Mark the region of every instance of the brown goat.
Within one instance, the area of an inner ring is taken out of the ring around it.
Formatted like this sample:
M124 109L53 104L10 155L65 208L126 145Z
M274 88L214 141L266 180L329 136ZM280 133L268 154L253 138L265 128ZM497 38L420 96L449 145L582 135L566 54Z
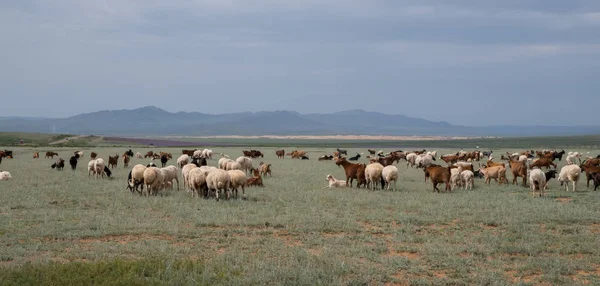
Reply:
M261 162L263 164L260 164L260 174L264 176L268 175L267 174L271 177L272 176L271 171L271 164L265 164Z
M459 157L458 155L443 155L439 158L441 159L449 165L450 165L457 162Z
M483 174L485 178L485 183L489 185L490 183L492 178L497 181L499 185L503 183L503 182L507 182L506 175L506 168L503 166L495 166L491 167L487 167L485 168L483 167L479 169L479 172Z
M450 168L442 167L438 165L434 165L428 167L424 169L426 179L429 178L431 179L433 185L434 191L441 192L436 186L440 183L446 184L445 191L451 191L450 180L451 175Z
M600 167L596 166L586 165L587 164L582 164L580 167L582 171L586 173L586 188L589 188L589 184L590 180L593 180L592 174L595 173L600 173Z
M47 153L46 151L45 158L52 158L52 160L54 156L58 156L58 153L49 151Z
M530 164L530 168L538 167L539 168L544 167L548 170L549 166L553 166L556 170L557 164L552 161L553 160L545 157L542 158L540 158L534 161Z
M123 155L123 164L125 168L127 168L130 161L130 157L127 155Z
M369 160L373 163L373 162L377 162L384 166L384 167L387 166L391 165L394 163L399 161L401 159L395 154L397 153L391 153L391 154L385 157L378 157L377 159L373 159Z
M335 164L338 166L343 166L346 177L346 184L352 187L352 183L354 179L358 180L357 173L358 168L361 164L354 164L349 162L344 158L340 158L336 160ZM363 175L364 173L364 168L363 170Z
M487 161L486 165L484 166L489 167L501 166L505 168L506 168L505 164L501 162L499 162Z
M509 158L508 163L511 169L511 171L513 175L513 184L517 184L517 179L518 177L522 177L522 186L526 187L527 175L527 167L526 162L510 160Z
M276 155L278 158L282 158L282 160L285 156L285 152L284 149L280 149L282 150L277 150L275 151Z
M183 149L182 152L182 154L185 154L191 157L193 157L194 152L198 149L189 150Z
M154 152L152 151L148 151L144 156L144 158L150 158L148 157L153 158L154 156Z
M35 152L34 151L33 156L34 159L39 158L39 152Z
M96 159L97 155L97 153L93 152L90 153L90 158L92 159Z
M247 182L247 186L259 186L264 187L263 182L258 169L253 169L253 172L254 176L248 179Z
M117 153L115 156L109 156L108 162L108 166L113 169L118 166L117 165L119 156Z

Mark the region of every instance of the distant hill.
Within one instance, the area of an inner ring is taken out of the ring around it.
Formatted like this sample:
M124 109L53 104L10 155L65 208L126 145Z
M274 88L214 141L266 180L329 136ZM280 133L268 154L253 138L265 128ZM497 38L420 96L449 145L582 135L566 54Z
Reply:
M20 132L121 135L135 136L144 135L293 135L328 135L332 134L351 135L434 135L457 136L524 136L600 134L600 126L500 126L474 127L453 125L447 122L437 122L400 115L391 115L361 110L351 110L327 114L302 114L291 111L273 111L232 113L215 115L196 112L180 112L172 113L153 106L149 106L131 110L110 110L81 114L67 118L54 119L36 118L0 117L0 132Z

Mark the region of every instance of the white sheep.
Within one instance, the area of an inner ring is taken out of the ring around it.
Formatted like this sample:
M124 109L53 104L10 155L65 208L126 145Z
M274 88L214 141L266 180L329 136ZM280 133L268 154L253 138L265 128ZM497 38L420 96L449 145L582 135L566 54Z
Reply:
M236 159L236 162L240 164L241 166L241 170L243 170L248 173L249 172L253 169L252 160L253 159L243 156L241 156Z
M463 170L460 174L462 178L463 184L463 190L472 190L472 189L474 186L474 174L472 171L468 170ZM459 170L460 172L460 167Z
M543 197L543 191L545 190L546 186L546 178L545 174L542 170L538 168L533 168L529 173L529 179L530 187L532 191L532 196L535 197L535 191L539 191L540 198L542 195Z
M227 163L228 162L234 162L234 161L228 158L220 158L217 165L219 167L217 168L224 169L225 171Z
M149 167L145 169L143 176L144 178L144 183L146 186L146 196L151 195L149 194L155 195L163 188L164 184L164 175L161 169L154 167Z
M396 183L398 179L399 175L398 168L392 165L391 165L384 167L382 171L382 175L387 185L386 191L387 190L389 191L392 180L393 182L393 190L396 191Z
M414 167L415 166L415 162L417 157L417 154L413 153L410 153L406 155L407 165L408 166Z
M132 192L134 191L138 191L137 189L140 184L141 184L142 190L143 192L143 180L144 182L143 174L146 168L147 167L141 164L136 164L132 169L130 173L131 177L128 180L129 185Z
M197 158L202 158L202 150L198 150L194 151L194 152L192 157Z
M201 157L207 159L212 159L212 157L213 151L209 149L203 149L201 153Z
M451 190L453 190L458 186L462 186L462 177L459 168L452 168L450 169L451 175L450 180L451 186Z
M528 156L524 155L521 155L518 157L518 161L523 162L527 162L528 158L529 160Z
M177 160L177 166L180 168L184 168L182 167L190 162L190 158L189 155L185 154L182 154Z
M139 152L137 152L135 156L137 157L135 158L142 159L143 159L143 155Z
M377 187L377 184L379 184L381 180L382 173L384 166L379 163L372 163L368 165L367 165L365 169L365 177L367 182L367 186L372 183L372 188L374 191Z
M433 156L431 157L436 157L437 155L437 150L433 151L429 151L428 150L427 155Z
M209 173L206 178L208 190L214 191L215 197L218 202L219 198L219 192L223 190L226 195L229 199L229 194L230 178L229 173L224 170L218 169Z
M94 160L93 166L95 177L95 178L100 177L102 177L103 178L105 174L105 169L106 165L104 160L101 158L96 158L98 159Z
M169 166L162 168L161 169L164 175L164 178L163 183L170 183L172 187L173 182L171 181L176 180L177 184L177 190L179 190L178 170L176 166L170 165Z
M94 159L93 159L89 161L88 166L88 177L92 175L93 173L95 176L95 170L94 165L96 160Z
M204 172L209 172L209 173L213 171L219 169L213 166L201 166L200 169Z
M194 164L186 164L181 168L182 170L182 178L184 186L184 188L188 191L190 191L191 190L189 182L189 174L192 169L199 168Z
M417 155L417 156L415 160L415 164L419 167L426 168L433 164L433 158L431 155L427 154L426 154Z
M326 179L328 182L328 188L344 188L348 185L347 184L345 180L340 180L336 179L330 174L329 173L326 177Z
M579 179L581 172L581 168L577 165L566 165L561 168L558 180L561 184L561 187L564 183L565 184L565 188L568 193L568 182L573 182L573 192L577 191L576 190L576 185Z
M567 158L566 156L566 161L568 165L570 165L575 164L575 160L578 159L580 164L581 164L581 158L580 160L581 154L577 152L569 152Z
M7 181L12 178L11 174L7 171L1 171L0 174L0 181Z
M226 165L225 170L242 170L242 168L241 164L235 161L228 161Z
M230 170L228 171L227 171L230 177L230 185L231 189L235 191L235 198L239 197L238 196L238 189L241 188L242 190L242 198L245 199L245 187L247 183L247 178L246 173L240 170Z
M188 180L187 178L189 187L192 191L192 196L193 198L195 193L198 198L201 192L203 192L203 197L204 195L204 191L208 189L207 188L207 181L206 181L208 173L203 171L199 168L194 168L190 170L188 176L187 174Z

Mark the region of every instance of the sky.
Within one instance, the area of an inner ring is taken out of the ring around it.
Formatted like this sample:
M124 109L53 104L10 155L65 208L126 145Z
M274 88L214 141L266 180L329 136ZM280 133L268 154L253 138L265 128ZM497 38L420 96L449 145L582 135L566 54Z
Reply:
M130 109L152 105L171 111L195 111L214 114L249 111L293 110L302 113L327 113L352 109L362 109L466 125L598 125L597 116L600 103L600 0L499 0L495 1L439 0L406 1L402 0L146 0L21 0L0 2L0 98L0 116L66 117L82 113L111 109Z

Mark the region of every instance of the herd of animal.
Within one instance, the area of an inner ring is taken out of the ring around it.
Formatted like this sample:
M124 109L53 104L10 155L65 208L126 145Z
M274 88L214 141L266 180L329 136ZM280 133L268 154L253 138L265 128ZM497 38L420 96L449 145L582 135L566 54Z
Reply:
M425 182L431 181L434 191L440 192L438 184L445 184L445 191L451 191L459 187L469 191L475 186L475 178L483 178L485 184L490 184L492 179L499 184L508 183L507 174L508 169L513 177L512 183L517 184L520 177L522 186L526 187L528 183L534 195L543 196L549 180L555 177L568 192L570 182L574 191L582 173L585 173L587 188L590 181L594 181L594 191L600 186L600 155L593 157L588 156L582 161L583 155L577 152L569 152L553 150L529 151L501 154L499 161L495 161L493 151L461 151L437 157L437 151L418 150L407 152L399 150L386 153L382 150L368 149L367 163L351 163L362 158L361 152L349 158L347 150L337 148L333 153L320 156L319 161L334 161L337 166L344 169L346 180L338 180L329 173L326 177L329 188L352 187L355 179L357 188L365 187L373 190L377 189L396 190L399 177L399 169L395 165L404 159L408 167L423 169ZM263 186L263 176L271 176L272 165L261 162L255 169L252 159L264 158L264 154L258 150L242 150L243 155L234 160L224 153L220 153L220 158L216 166L208 166L207 160L212 160L213 151L209 149L182 150L182 155L177 158L176 165L166 165L173 157L171 153L149 151L144 154L135 153L130 149L120 155L108 156L108 163L95 152L90 152L90 160L88 164L88 176L96 178L112 177L112 170L122 162L124 168L129 168L130 158L148 159L152 160L148 165L137 164L131 168L127 181L127 187L131 192L146 196L159 194L162 190L173 189L174 179L179 190L179 176L181 176L183 187L195 197L214 198L218 201L220 197L238 197L239 189L245 199L245 186ZM310 160L307 151L296 150L287 153L283 150L276 150L275 155L283 160L287 155L294 159ZM75 151L68 161L72 170L76 170L78 161L84 156L84 151ZM60 171L64 169L66 161L60 157L49 166ZM13 158L14 154L9 150L0 150L0 164L3 158ZM12 178L9 172L0 170L0 180L7 180ZM558 171L556 161L561 161L565 154L567 164ZM48 150L44 156L53 160L57 153ZM39 152L34 152L33 158L40 158ZM156 166L154 160L160 160L161 167ZM442 160L446 165L435 164ZM473 165L478 162L478 171Z
M494 161L493 151L481 151L477 150L469 152L461 150L455 153L441 155L438 159L444 162L446 166L436 164L437 151L420 150L408 152L400 150L386 153L369 149L367 157L370 161L366 164L353 163L349 161L357 161L361 156L360 152L354 156L347 158L347 151L338 148L334 153L321 156L318 160L334 160L336 165L344 168L346 181L337 179L330 174L326 176L329 188L340 187L352 187L353 181L356 180L358 189L362 186L376 190L380 184L382 189L396 189L396 183L398 179L398 168L393 165L406 160L407 166L423 169L425 182L430 180L433 186L433 190L439 192L438 185L443 183L447 192L459 187L470 190L474 187L475 178L483 178L485 184L490 184L493 178L498 184L508 183L506 172L508 168L513 176L512 184L518 184L518 178L522 179L521 185L526 187L528 181L533 195L543 196L549 180L559 174L557 179L568 192L570 182L574 192L582 172L586 175L587 188L590 181L594 181L594 191L600 186L600 154L596 157L588 157L581 162L582 153L574 152L567 153L566 164L558 172L555 160L561 161L566 151L548 150L536 151L532 150L514 153L501 154L500 161ZM474 162L480 162L478 171L474 169ZM487 160L482 164L481 162L486 156Z

